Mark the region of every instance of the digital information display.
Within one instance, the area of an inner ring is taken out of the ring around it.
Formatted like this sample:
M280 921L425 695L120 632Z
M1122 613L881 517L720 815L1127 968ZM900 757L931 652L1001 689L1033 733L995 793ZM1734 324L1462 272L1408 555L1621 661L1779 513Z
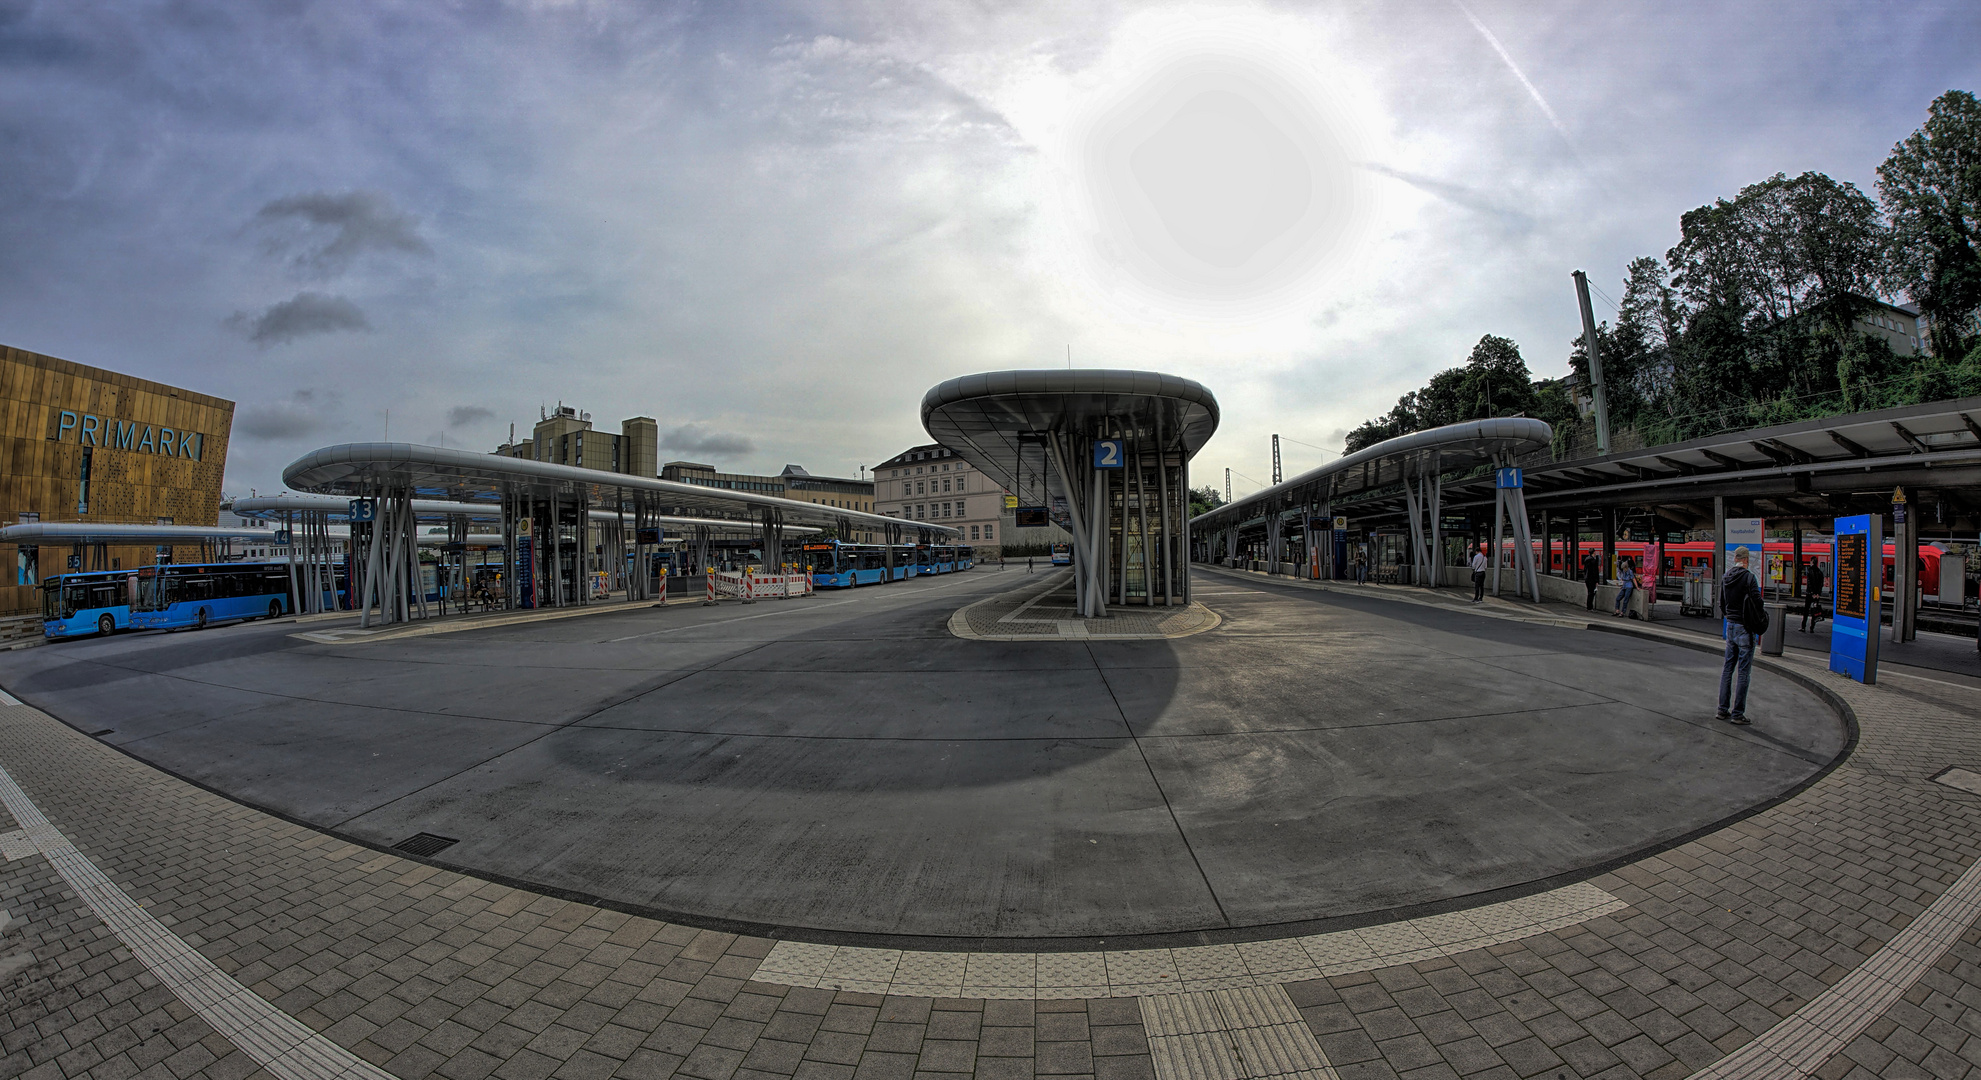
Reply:
M1880 606L1875 590L1881 565L1874 565L1873 558L1882 563L1883 517L1860 516L1834 520L1833 601L1829 668L1868 685L1876 682L1881 622Z
M1042 528L1049 524L1047 507L1017 507L1014 515L1016 528Z
M1868 548L1866 535L1862 533L1837 535L1836 542L1834 605L1833 616L1844 616L1861 621L1866 618L1868 590L1866 553Z

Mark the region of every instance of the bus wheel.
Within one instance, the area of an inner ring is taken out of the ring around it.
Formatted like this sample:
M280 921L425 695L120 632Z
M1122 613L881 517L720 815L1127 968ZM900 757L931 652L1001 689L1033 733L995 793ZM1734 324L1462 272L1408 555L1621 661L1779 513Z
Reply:
M114 632L115 624L113 617L108 614L103 614L98 621L98 629L100 634L104 636L109 636Z
M279 600L271 600L268 613L268 618L272 620L279 617L283 614L282 605Z
M206 629L208 622L208 610L203 608L197 613L196 624L196 628L202 630Z

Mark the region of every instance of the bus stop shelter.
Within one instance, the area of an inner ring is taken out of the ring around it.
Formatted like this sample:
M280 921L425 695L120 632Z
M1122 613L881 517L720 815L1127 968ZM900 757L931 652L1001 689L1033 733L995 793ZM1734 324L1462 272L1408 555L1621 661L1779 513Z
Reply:
M1445 488L1452 479L1478 476L1493 492L1494 551L1502 550L1510 528L1516 577L1515 591L1540 599L1528 528L1523 477L1512 465L1517 456L1550 446L1553 430L1543 421L1521 417L1477 419L1410 433L1365 448L1198 516L1190 524L1201 539L1193 557L1232 565L1241 553L1241 535L1258 535L1269 572L1315 577L1338 577L1341 554L1331 533L1337 513L1351 507L1400 504L1408 540L1407 571L1411 582L1437 587L1445 564ZM1495 557L1492 588L1496 595L1500 587L1499 559ZM1298 551L1288 553L1287 540L1297 537Z
M926 393L920 413L929 436L999 482L1024 505L1063 524L1074 537L1075 608L1085 617L1102 617L1109 604L1188 604L1188 462L1213 434L1220 418L1216 399L1202 384L1176 376L1144 371L1097 369L1039 369L982 373L945 381Z
M366 626L375 606L382 622L404 621L424 613L424 595L416 590L418 502L436 500L491 508L512 573L503 574L503 606L587 604L589 570L624 556L618 546L631 530L634 561L643 562L662 519L708 515L699 529L753 527L761 534L765 564L773 569L785 562L783 546L790 527L831 528L842 538L875 531L895 542L947 542L961 535L957 529L776 497L526 459L407 443L352 443L326 447L301 457L284 470L284 483L302 492L365 500L353 534L353 591ZM614 550L590 543L591 526L601 511L613 525L604 530ZM629 589L627 600L643 599L638 589Z

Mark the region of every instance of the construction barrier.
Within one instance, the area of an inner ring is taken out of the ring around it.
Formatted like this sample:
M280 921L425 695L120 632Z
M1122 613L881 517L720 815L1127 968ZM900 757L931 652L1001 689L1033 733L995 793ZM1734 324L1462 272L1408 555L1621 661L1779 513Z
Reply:
M736 599L746 603L752 603L760 599L794 598L812 595L813 591L810 575L802 572L771 574L749 571L733 573L718 572L711 569L707 576L707 589L704 605L714 604L723 599Z

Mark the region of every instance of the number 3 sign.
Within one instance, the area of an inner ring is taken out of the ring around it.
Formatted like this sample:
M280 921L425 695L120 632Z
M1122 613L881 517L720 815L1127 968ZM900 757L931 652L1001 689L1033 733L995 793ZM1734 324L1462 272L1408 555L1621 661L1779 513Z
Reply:
M1119 469L1124 467L1124 441L1119 439L1102 439L1094 442L1094 467L1098 469Z

